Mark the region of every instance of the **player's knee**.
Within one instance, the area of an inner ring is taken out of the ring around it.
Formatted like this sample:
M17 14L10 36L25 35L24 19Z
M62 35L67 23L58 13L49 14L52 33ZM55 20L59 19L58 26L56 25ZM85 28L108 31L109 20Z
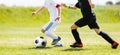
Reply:
M45 31L45 35L48 36L50 36L51 33L53 33L49 31Z
M100 29L94 29L97 34L98 34L102 31Z
M45 30L43 29L40 30L42 31L40 32L45 33Z
M46 36L50 35L48 33L50 32L46 31L45 34Z
M74 23L71 27L72 31L74 29L77 29L77 27Z

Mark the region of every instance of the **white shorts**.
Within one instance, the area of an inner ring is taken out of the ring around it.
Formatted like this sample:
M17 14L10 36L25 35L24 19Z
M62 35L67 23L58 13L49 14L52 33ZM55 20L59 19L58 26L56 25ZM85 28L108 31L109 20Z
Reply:
M61 21L50 21L45 25L44 25L42 29L44 29L46 31L55 31L55 30L57 26L60 22Z

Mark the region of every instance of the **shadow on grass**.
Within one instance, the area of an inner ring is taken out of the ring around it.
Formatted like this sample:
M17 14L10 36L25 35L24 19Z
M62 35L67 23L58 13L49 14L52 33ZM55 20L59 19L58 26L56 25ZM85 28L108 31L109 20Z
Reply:
M87 49L79 48L67 48L69 49L65 49L61 51L82 51L89 50L91 49Z
M30 49L51 49L53 47L51 47L39 48L34 47L32 48L27 48Z

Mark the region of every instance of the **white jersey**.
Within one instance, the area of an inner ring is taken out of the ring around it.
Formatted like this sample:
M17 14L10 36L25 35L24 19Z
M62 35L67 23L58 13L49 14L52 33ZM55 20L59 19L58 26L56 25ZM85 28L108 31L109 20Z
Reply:
M50 21L54 21L55 19L58 15L58 11L56 6L58 5L55 1L51 0L45 0L44 7L48 8L49 14L50 12Z

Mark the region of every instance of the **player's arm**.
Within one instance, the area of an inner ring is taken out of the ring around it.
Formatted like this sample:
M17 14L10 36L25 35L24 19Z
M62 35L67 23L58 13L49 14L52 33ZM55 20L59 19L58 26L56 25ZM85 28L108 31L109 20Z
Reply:
M61 13L61 9L59 4L58 3L56 7L58 10L58 17L60 17Z
M66 4L62 3L61 5L65 7L67 7L71 9L77 9L77 7L75 6L67 6Z
M60 19L61 11L60 5L61 6L60 4L57 4L56 7L58 11L58 15L55 20L55 21Z
M41 7L37 10L34 12L32 12L32 15L35 15L40 12L44 10L46 8L43 6Z
M89 0L88 0L89 3L92 9L93 8L96 6L91 2L93 1Z

